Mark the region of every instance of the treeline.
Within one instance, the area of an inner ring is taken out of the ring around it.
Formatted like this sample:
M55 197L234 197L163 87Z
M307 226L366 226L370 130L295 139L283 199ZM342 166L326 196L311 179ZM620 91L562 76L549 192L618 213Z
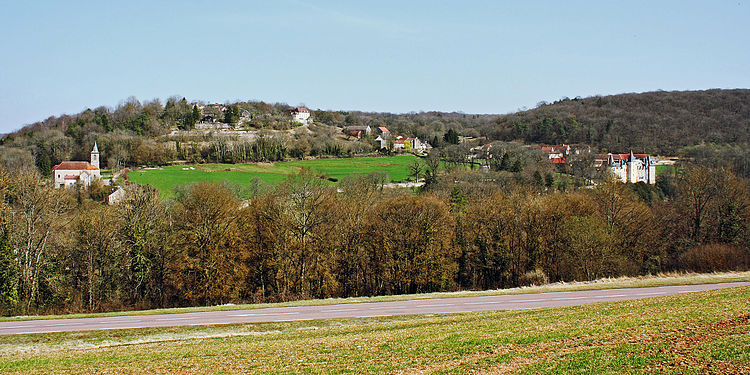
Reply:
M627 152L631 150L653 154L683 157L695 163L727 168L744 177L750 177L748 165L750 145L750 89L725 90L716 89L701 91L652 92L581 98L563 98L553 103L539 102L536 108L505 115L484 115L457 113L427 112L403 114L350 112L345 115L316 113L316 117L323 117L340 126L351 124L366 124L372 126L386 126L394 132L414 135L439 147L444 145L444 135L454 128L461 136L486 138L480 142L516 140L531 143L588 145L604 152Z
M325 122L341 126L354 125L387 126L393 131L414 135L439 145L448 129L457 129L461 135L474 137L483 136L491 140L521 140L528 143L567 144L583 143L613 152L623 152L632 149L647 153L670 155L680 154L683 148L700 144L743 145L750 143L750 89L725 90L715 89L702 91L662 91L589 97L563 98L553 103L539 102L536 108L505 115L484 115L457 113L427 112L403 114L352 112L343 113L315 112L315 119L322 118Z
M189 103L184 98L172 97L164 105L158 100L141 102L131 97L113 109L102 107L86 110L76 115L55 117L27 126L17 132L4 136L0 142L0 163L7 169L16 169L33 164L42 174L49 175L52 166L66 160L88 160L94 141L98 142L101 153L102 167L116 169L128 167L164 165L175 160L185 160L196 163L215 162L231 163L280 160L313 156L348 156L375 151L374 145L364 140L346 140L336 136L336 129L324 124L308 126L304 132L285 132L295 126L286 110L290 107L283 103L269 104L262 102L238 102L226 105L223 113L218 106L204 106L202 115L198 108L199 102ZM202 134L184 133L169 135L171 129L191 130L203 115L233 124L242 119L244 128L258 132L252 137L211 133Z
M589 280L607 276L638 275L675 270L711 271L749 268L750 255L750 195L747 182L721 169L694 167L678 177L662 179L657 187L604 182L592 189L569 189L565 193L552 186L513 180L522 174L507 172L474 173L458 171L442 175L430 171L430 184L420 193L383 188L379 176L357 176L330 188L315 177L302 174L273 189L258 189L249 200L239 200L228 185L201 183L182 189L174 200L164 202L148 187L129 186L125 200L113 206L103 205L91 192L52 189L32 168L15 173L3 172L0 187L3 205L0 226L0 304L3 314L90 311L289 300L316 297L342 297L510 287L551 281Z
M550 143L585 143L613 151L636 149L649 153L675 155L684 147L705 143L726 144L746 144L750 142L750 90L718 90L654 92L570 99L566 98L550 104L542 103L535 109L504 116L496 120L497 126L494 130L487 129L487 134L496 139L523 139L529 142Z
M334 139L338 128L354 125L386 126L395 134L419 137L436 147L448 146L446 135L452 130L461 136L477 138L478 142L518 140L528 143L551 143L586 144L603 151L626 152L632 149L637 152L686 157L694 162L726 167L745 177L750 177L746 161L750 147L750 89L669 92L653 92L569 99L565 98L550 104L542 102L535 108L505 115L485 115L458 113L428 112L401 114L314 110L312 115L316 125L299 132L288 131L296 126L285 111L292 107L283 103L272 104L256 101L226 103L225 113L216 106L206 106L202 113L234 125L242 119L244 128L272 132L282 137L290 158L327 155L339 156L372 151L374 145L356 140ZM177 152L187 150L196 162L217 160L204 148L206 140L192 144L183 141L182 150L177 150L174 137L166 136L171 128L190 130L199 119L198 102L189 102L179 97L171 97L163 105L159 99L142 102L130 97L115 108L99 107L73 115L54 117L32 124L1 139L0 150L4 159L29 161L44 173L62 160L86 160L94 140L107 139L112 143L106 149L116 150L114 162L105 164L112 168L166 163L181 155Z
M57 130L46 130L35 133L33 137L26 137L16 140L12 146L0 146L0 165L9 170L35 166L43 175L49 175L53 166L65 160L88 160L95 140L98 144L101 153L101 167L115 170L127 167L166 165L176 160L182 160L193 163L233 163L281 161L290 158L302 158L310 156L324 156L347 157L374 151L374 146L366 142L353 141L349 142L333 137L326 136L327 130L315 128L323 134L314 132L293 136L272 133L262 134L252 139L220 134L164 136L159 138L151 138L138 136L124 132L116 132L101 134L90 134L80 146L69 139L65 134Z

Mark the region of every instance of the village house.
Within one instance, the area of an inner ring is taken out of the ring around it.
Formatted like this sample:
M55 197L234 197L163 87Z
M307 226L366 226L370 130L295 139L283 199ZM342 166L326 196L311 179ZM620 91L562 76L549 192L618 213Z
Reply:
M374 141L379 144L379 149L386 149L387 147L387 140L380 135L377 135L379 136L375 138Z
M632 151L628 154L614 154L610 153L606 155L598 155L595 165L600 166L606 165L616 178L625 183L633 183L642 182L652 184L656 184L656 162L647 154L633 154Z
M386 149L387 147L387 141L391 136L389 129L383 126L379 127L377 127L375 131L378 135L375 139L374 141L378 143L380 149Z
M394 150L404 150L410 152L423 153L432 148L427 142L421 142L418 138L414 137L406 138L402 136L397 136L393 144Z
M472 153L471 158L474 159L488 159L493 157L491 151L493 147L493 143L488 143L483 145L474 147L470 149L471 153Z
M391 133L387 127L382 126L375 129L378 135L384 139L386 139L390 138L391 134Z
M93 181L101 178L101 172L99 167L100 155L97 144L95 141L90 158L90 162L82 161L64 161L52 168L52 173L54 181L54 186L57 188L73 186L77 184L84 187L89 186Z
M306 125L310 124L312 122L311 118L311 114L308 108L304 107L297 107L287 112L292 116L292 120L301 124Z
M372 129L369 125L365 125L363 126L349 126L344 129L345 134L359 138L370 135L372 133Z
M199 110L200 110L202 114L204 111L216 111L223 112L227 111L227 107L221 104L209 104L207 105L199 105L197 106Z
M206 124L211 124L216 122L216 120L213 116L209 115L205 115L207 116L203 116L200 120L199 123Z
M567 163L567 157L571 151L571 147L565 144L555 145L550 145L542 144L537 146L539 149L548 154L549 160L554 164L563 164Z
M107 203L110 205L114 205L120 203L126 196L126 192L124 188L120 186L115 187L115 191L108 195L107 199Z

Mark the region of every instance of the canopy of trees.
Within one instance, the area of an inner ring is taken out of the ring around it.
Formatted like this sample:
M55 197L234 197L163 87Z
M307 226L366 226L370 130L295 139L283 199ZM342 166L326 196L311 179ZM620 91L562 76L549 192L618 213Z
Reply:
M607 180L590 189L561 188L558 184L535 183L532 172L489 171L481 173L459 169L439 173L427 167L433 181L420 192L383 189L377 175L353 177L333 188L304 173L271 190L257 191L246 201L239 200L232 186L203 183L186 186L174 200L164 202L148 187L129 186L126 199L115 206L104 205L86 190L57 190L49 186L33 168L17 171L0 171L0 306L2 314L112 310L155 307L274 301L316 297L338 297L512 287L549 281L581 280L675 270L711 271L750 268L750 192L747 181L721 169L695 166L675 177L661 178L657 186L629 185Z

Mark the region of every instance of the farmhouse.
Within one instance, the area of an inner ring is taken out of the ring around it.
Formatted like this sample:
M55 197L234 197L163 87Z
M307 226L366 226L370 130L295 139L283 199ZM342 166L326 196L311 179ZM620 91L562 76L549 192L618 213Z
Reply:
M54 186L57 188L74 186L76 184L83 186L89 186L95 180L101 178L101 173L99 167L100 155L96 141L91 153L90 162L82 161L64 161L52 168L52 172L54 180Z
M383 126L380 127L376 128L376 132L380 135L378 136L381 137L384 139L390 138L391 134L388 128Z
M344 129L346 134L359 138L370 135L372 133L372 129L369 125L365 125L363 126L349 126Z
M125 189L119 186L115 187L115 191L108 195L107 199L107 203L110 205L114 205L121 202L125 197L126 193Z
M571 151L571 147L565 144L555 145L550 145L542 144L537 146L544 152L547 153L550 161L554 164L565 164L567 161L567 157Z
M373 140L379 145L380 150L381 149L386 149L387 147L387 140L380 135Z
M405 138L399 135L394 142L393 149L402 149L413 152L421 153L425 152L432 147L426 142L420 141L417 137L409 138Z
M642 182L650 184L656 184L656 178L655 173L656 167L656 163L648 154L634 154L632 151L628 154L614 154L610 153L606 155L599 155L597 158L597 164L602 165L606 164L609 170L621 181L627 183L633 183Z
M292 121L300 123L304 125L307 125L312 122L311 117L310 110L305 107L297 107L287 112L292 116Z

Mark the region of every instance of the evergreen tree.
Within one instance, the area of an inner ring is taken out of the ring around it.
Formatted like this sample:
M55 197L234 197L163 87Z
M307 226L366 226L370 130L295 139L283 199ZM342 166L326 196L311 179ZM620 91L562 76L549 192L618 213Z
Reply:
M236 124L239 120L240 114L239 110L237 106L231 105L233 106L228 106L225 112L225 115L224 122L228 124Z
M545 186L548 187L548 188L553 186L554 181L554 177L552 173L547 173L545 177Z
M52 163L48 152L45 147L40 147L39 153L37 157L37 166L40 171L43 175L48 176L51 174Z
M191 125L193 126L200 120L201 116L200 110L198 109L197 104L194 104L192 111L192 121Z
M510 158L508 153L506 151L503 155L499 164L499 170L503 171L504 170L508 170L510 165Z
M459 136L457 132L452 128L448 130L448 131L444 136L444 140L445 142L450 144L454 144L454 145L459 143Z
M540 186L544 186L544 180L541 174L538 170L536 170L533 175L533 179L536 185L542 187Z
M183 119L183 125L184 129L190 129L194 128L196 123L200 120L201 114L200 116L200 111L195 104L190 112L189 110L185 115Z
M0 314L7 315L13 311L18 300L17 279L17 266L10 242L10 235L6 216L0 214Z
M522 171L523 170L521 161L519 160L521 159L516 159L513 164L511 168L511 172L517 173Z
M433 138L431 142L431 146L438 148L441 147L441 143L439 138L437 137L439 136L433 136Z

